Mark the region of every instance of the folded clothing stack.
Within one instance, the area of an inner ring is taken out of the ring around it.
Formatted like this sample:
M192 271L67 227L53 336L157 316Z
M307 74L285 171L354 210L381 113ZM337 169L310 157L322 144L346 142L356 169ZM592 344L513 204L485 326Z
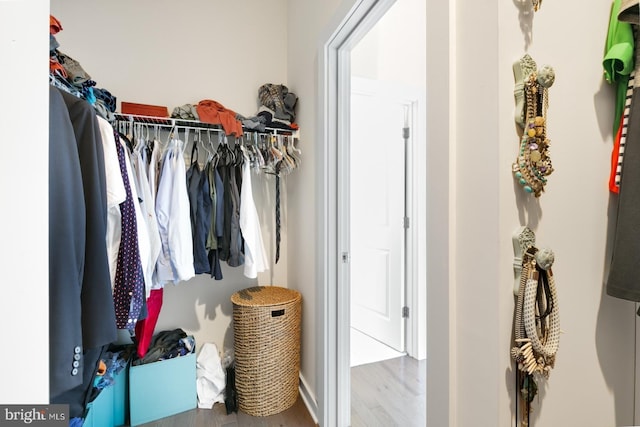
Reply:
M113 121L116 108L116 97L112 95L109 91L103 88L96 88L97 84L83 68L79 62L73 58L59 50L60 45L54 36L63 30L62 24L54 16L50 15L50 69L49 76L50 84L71 94L79 98L87 100L95 109L99 115L109 121Z
M180 328L172 330L168 330L160 332L154 336L147 352L143 358L135 358L131 363L135 366L150 363L182 356L190 354L195 352L195 340L193 336L187 335L185 331Z
M268 83L261 86L258 93L260 104L257 116L265 118L266 126L291 130L298 129L298 127L295 123L296 116L294 111L298 101L297 95L289 90L287 86Z

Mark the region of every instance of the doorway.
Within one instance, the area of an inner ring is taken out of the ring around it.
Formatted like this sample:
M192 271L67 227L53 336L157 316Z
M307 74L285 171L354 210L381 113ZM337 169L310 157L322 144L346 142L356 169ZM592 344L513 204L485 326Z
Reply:
M405 354L405 324L408 314L405 303L406 287L406 236L408 228L405 211L409 200L406 193L407 171L406 165L408 144L403 141L403 116L407 116L412 104L392 95L396 86L376 80L365 79L352 75L351 86L349 211L350 268L349 283L351 295L350 316L351 366L380 361ZM352 52L352 64L354 57L356 48ZM410 129L407 117L406 129Z
M323 331L318 343L322 360L319 373L319 421L322 426L349 426L351 421L351 379L349 362L350 346L351 275L350 196L350 155L350 131L351 51L393 4L394 0L361 0L340 11L320 54L319 106L321 127L318 134L319 143L317 147L319 190L319 248L318 252L320 316ZM426 309L406 322L407 352L426 352L426 348L410 348L411 343L417 343L421 328L429 343L430 352L426 362L429 379L422 389L433 390L426 399L428 425L448 425L450 413L449 398L450 383L449 362L449 212L449 49L449 7L441 2L427 0L426 10L427 24L426 32L427 52L434 52L435 56L428 61L426 81L429 88L429 102L415 116L423 118L422 144L416 144L411 159L422 159L425 164L423 178L416 179L409 187L415 195L412 199L417 202L411 208L411 224L416 227L407 237L407 281L429 283L429 287L415 289L409 286L405 295L408 306L419 303L429 307L429 316ZM393 48L404 53L416 47L416 38L401 39L408 27L397 32ZM407 69L405 61L383 64Z
M350 261L349 265L351 366L379 361L407 354L418 359L426 358L426 336L423 318L426 309L423 297L426 292L424 253L426 249L424 231L425 212L424 205L416 196L424 192L425 168L424 149L415 146L424 144L424 115L425 89L396 81L357 76L356 71L363 55L369 56L370 52L359 50L360 43L352 51L352 69L350 103L349 225Z
M385 425L425 426L426 363L417 348L426 344L425 326L417 321L426 308L415 295L426 293L426 277L411 273L424 265L425 239L417 225L426 223L425 210L419 208L418 194L424 194L425 164L424 148L424 106L426 95L426 11L423 1L405 0L394 4L350 50L349 140L344 142L349 148L347 169L337 185L347 189L349 195L338 209L341 220L348 219L349 262L345 267L350 271L344 285L350 288L350 426L369 426L383 420ZM410 50L400 47L403 42L409 41ZM418 333L407 334L410 329Z

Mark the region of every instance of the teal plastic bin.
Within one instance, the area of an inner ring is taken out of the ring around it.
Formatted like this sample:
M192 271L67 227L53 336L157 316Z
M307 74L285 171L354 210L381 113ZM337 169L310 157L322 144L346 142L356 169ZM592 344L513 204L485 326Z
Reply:
M114 383L103 389L93 402L88 404L88 412L82 427L117 427L125 425L128 399L127 398L127 390L128 368L124 367L114 378Z
M129 367L129 403L130 425L135 426L180 413L197 407L196 370L196 353L147 364Z

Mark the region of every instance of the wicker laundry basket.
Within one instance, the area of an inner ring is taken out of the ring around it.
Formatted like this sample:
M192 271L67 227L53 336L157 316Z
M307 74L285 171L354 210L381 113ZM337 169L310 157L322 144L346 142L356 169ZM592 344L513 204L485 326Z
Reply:
M239 409L253 416L267 416L279 413L289 408L296 402L298 395L300 359L301 297L298 291L275 286L261 286L244 289L232 295L234 335L235 369L235 379Z

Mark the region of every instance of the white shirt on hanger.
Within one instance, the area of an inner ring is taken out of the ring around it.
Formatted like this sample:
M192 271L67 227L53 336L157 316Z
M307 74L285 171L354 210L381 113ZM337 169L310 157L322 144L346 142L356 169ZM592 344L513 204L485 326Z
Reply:
M146 227L149 241L149 257L146 263L143 261L144 270L146 297L149 297L152 289L159 289L161 286L154 276L155 269L158 257L160 253L162 244L160 238L153 197L152 198L146 171L146 165L142 157L141 151L145 148L142 140L131 155L131 161L135 178L136 188L138 192L140 208L142 213L144 225Z
M266 251L264 247L259 220L252 194L252 187L250 169L250 161L243 149L244 162L242 166L242 188L240 192L240 213L239 222L245 246L244 271L244 275L249 278L256 278L258 273L268 270L268 260L266 256Z
M185 163L183 157L184 142L172 138L163 160L156 198L156 212L162 247L156 268L158 279L162 284L169 282L176 284L181 281L185 281L195 276L193 253L193 247L190 217L190 206L187 192Z
M116 148L113 128L109 122L100 116L97 116L102 141L104 157L107 198L107 214L106 243L112 290L114 286L117 262L121 236L121 221L120 204L126 200L126 191L122 177Z

